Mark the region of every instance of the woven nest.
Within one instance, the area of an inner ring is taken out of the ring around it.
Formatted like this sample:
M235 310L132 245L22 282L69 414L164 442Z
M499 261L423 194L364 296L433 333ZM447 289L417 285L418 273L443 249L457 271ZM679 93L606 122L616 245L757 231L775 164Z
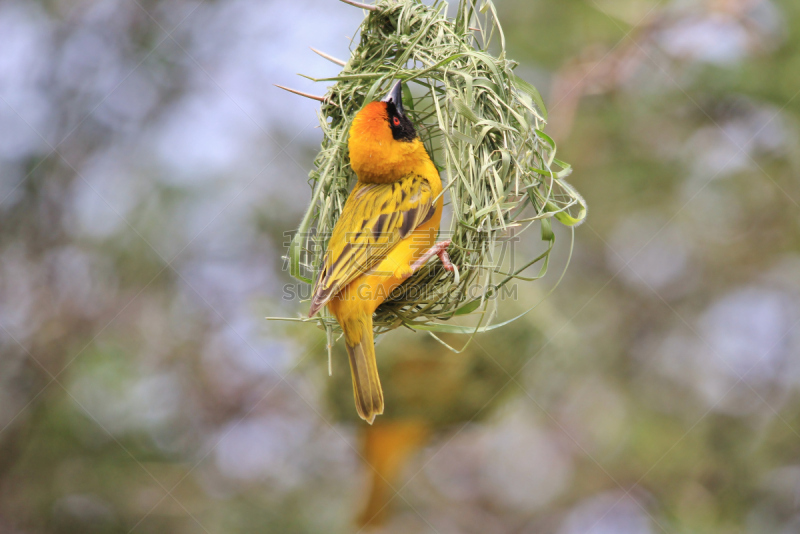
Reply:
M458 277L444 270L438 261L429 261L378 308L373 320L377 334L402 325L435 332L473 332L486 327L487 309L499 289L513 280L529 282L544 275L555 240L551 225L552 218L572 227L582 221L586 213L585 202L564 179L570 172L569 165L556 159L556 145L542 130L547 113L537 90L512 72L517 64L506 57L504 36L491 1L482 1L480 10L472 0L461 0L455 19L447 17L448 4L439 0L428 6L417 0L384 0L377 3L359 27L357 45L338 77L313 80L332 83L319 113L324 137L309 180L313 193L310 206L291 245L289 257L292 276L312 284L322 264L328 240L356 177L349 165L347 142L351 120L364 104L382 97L396 79L405 81L403 103L436 165L443 172L444 194L452 215L449 228L450 256L459 269ZM538 225L544 242L541 253L517 263L512 273L497 264L499 243L513 231L517 236ZM465 329L441 321L467 314L482 314L478 326ZM339 328L334 318L326 312L318 318L329 333ZM448 231L447 222L443 220L441 240ZM532 265L539 264L539 270L530 275Z

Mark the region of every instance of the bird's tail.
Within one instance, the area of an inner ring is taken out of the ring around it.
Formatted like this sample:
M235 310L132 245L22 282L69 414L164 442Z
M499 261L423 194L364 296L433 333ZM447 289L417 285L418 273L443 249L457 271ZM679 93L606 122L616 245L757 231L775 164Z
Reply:
M371 313L349 324L347 330L354 330L346 333L346 346L349 357L354 390L355 404L360 417L370 424L374 421L376 415L382 414L384 409L384 400L377 367L374 348Z

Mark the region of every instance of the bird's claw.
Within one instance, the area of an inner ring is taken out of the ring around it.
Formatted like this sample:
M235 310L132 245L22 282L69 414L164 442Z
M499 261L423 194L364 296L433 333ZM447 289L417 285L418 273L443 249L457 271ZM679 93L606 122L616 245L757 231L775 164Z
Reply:
M446 270L453 273L456 269L455 265L451 261L447 249L452 242L449 240L445 240L435 245L436 250L436 254L439 258L443 266Z
M451 243L451 240L446 240L435 244L426 252L412 264L412 272L416 272L420 268L433 256L438 256L443 266L446 270L455 274L455 280L458 285L460 278L458 268L454 265L450 259L447 249Z

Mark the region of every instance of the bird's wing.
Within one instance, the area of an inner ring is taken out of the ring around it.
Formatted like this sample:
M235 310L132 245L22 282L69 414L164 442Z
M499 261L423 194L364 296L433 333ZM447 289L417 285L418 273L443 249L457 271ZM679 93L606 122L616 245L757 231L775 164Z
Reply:
M430 184L423 176L412 175L397 182L385 184L367 184L359 182L349 196L329 241L328 248L313 294L309 317L313 315L344 287L360 275L368 271L385 258L396 244L433 216L435 209Z

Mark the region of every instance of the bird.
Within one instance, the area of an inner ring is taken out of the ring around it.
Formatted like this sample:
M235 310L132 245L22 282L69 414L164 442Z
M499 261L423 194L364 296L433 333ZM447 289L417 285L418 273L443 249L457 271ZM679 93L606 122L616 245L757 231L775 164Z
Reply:
M444 268L451 272L456 270L447 253L450 240L436 242L441 223L443 204L442 183L437 169L405 111L402 101L402 81L397 81L383 99L366 104L353 118L349 132L348 145L351 168L358 178L334 226L312 294L309 317L313 317L325 305L341 326L349 359L356 408L359 416L370 425L384 410L384 399L375 356L372 315L381 303L399 286L434 256L438 256Z

